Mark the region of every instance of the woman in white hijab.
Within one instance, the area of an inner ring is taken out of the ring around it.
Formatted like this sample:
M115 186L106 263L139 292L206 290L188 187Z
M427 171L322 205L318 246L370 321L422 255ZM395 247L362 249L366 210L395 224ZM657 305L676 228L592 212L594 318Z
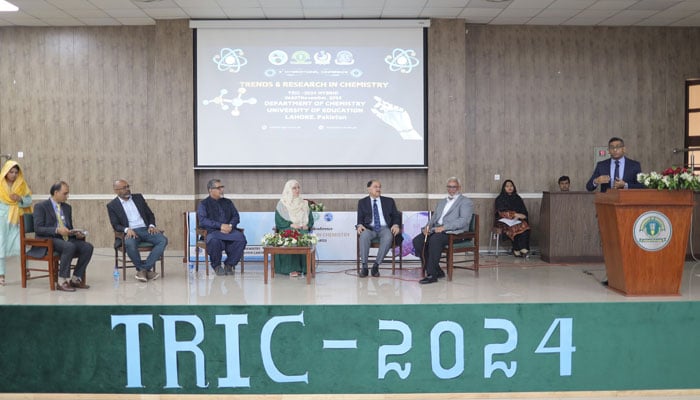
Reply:
M295 180L289 180L285 184L281 198L277 205L275 213L275 225L278 233L291 229L299 231L306 234L313 227L313 215L310 209L308 201L301 198L301 188L299 182ZM300 276L307 271L306 259L304 255L275 255L275 274L288 274L293 277Z

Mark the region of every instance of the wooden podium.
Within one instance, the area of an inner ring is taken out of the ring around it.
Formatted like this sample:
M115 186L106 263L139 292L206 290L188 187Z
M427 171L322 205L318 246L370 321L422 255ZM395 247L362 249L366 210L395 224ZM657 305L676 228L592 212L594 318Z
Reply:
M596 193L595 203L609 286L627 295L679 295L693 207L693 192L687 190L677 191L649 189L631 190L619 190L613 189L603 193Z

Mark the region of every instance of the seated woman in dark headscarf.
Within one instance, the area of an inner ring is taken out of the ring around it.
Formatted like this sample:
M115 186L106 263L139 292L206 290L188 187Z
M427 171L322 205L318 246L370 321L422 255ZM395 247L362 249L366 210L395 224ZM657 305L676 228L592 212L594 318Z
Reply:
M517 190L512 180L504 180L500 194L495 200L496 220L495 227L501 229L501 232L510 238L513 244L513 254L517 257L521 257L526 256L529 252L529 244L530 228L528 222L528 212L522 198L517 194Z

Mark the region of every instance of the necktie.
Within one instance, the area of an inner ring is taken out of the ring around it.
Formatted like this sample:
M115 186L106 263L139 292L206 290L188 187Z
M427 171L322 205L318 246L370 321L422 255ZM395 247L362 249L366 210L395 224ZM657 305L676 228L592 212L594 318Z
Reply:
M620 177L620 161L616 159L615 164L614 175L614 179L619 179Z
M374 199L373 208L373 213L374 229L377 233L379 231L381 227L379 213L378 208L377 201L378 200Z
M56 215L58 222L58 227L60 228L65 227L65 226L61 213L59 204L57 204L56 209ZM62 235L63 239L66 241L68 240L68 236L66 235Z

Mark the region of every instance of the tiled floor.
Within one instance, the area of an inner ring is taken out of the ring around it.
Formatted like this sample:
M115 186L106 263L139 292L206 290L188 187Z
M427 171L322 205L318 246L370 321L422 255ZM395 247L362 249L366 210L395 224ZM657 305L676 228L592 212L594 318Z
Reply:
M235 275L219 277L212 273L206 276L201 265L197 275L182 263L182 252L168 251L166 259L165 276L155 281L144 283L134 280L134 269L127 270L127 280L115 280L113 276L114 258L110 249L96 249L88 270L87 280L92 289L69 293L49 290L47 278L30 280L26 289L21 288L19 276L19 262L17 258L8 260L7 285L0 288L0 304L62 304L66 305L143 304L195 305L212 304L237 304L260 305L289 304L393 304L581 302L692 301L700 300L700 264L686 263L680 296L654 297L627 297L601 286L600 281L604 275L604 264L550 264L543 262L536 256L526 259L505 256L495 257L483 254L479 278L475 279L473 271L456 270L452 283L442 279L437 283L421 286L417 282L421 277L419 263L404 263L404 269L391 276L390 265L384 265L379 278L358 278L355 272L355 263L320 262L316 278L307 286L305 278L292 278L279 274L264 285L262 262L247 262L242 275L238 266Z
M247 262L242 275L238 266L235 275L219 277L212 273L207 276L202 269L197 274L182 263L182 252L171 251L167 252L165 277L144 284L135 280L133 268L129 270L126 280L113 278L114 259L112 249L96 249L88 270L90 289L69 293L49 290L47 279L30 280L27 289L21 288L19 277L19 262L17 258L8 260L7 285L0 288L0 304L104 305L143 304L191 305L227 304L267 305L290 304L419 304L442 303L503 303L696 301L700 300L700 263L686 263L680 295L661 297L626 297L601 285L600 281L604 275L604 264L550 264L543 262L536 255L526 260L503 255L498 258L484 254L478 280L472 271L456 270L452 283L444 280L428 285L419 285L420 269L418 263L404 263L404 269L391 276L390 265L384 265L379 278L357 278L354 263L319 262L316 278L308 286L305 279L278 275L266 285L263 281L262 262ZM547 398L611 399L618 398L700 399L700 391L687 391L672 393L666 392L649 392L561 393L542 395ZM455 398L538 398L537 394L494 394L488 396L448 397Z

